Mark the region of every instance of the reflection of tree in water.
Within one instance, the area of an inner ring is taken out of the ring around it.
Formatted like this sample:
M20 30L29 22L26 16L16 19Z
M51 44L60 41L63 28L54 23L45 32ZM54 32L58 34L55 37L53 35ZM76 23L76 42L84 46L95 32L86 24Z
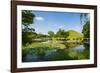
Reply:
M63 43L66 47L67 48L78 46L82 44L80 41L80 43L76 42L72 42L70 43Z
M90 44L87 44L85 43L83 44L85 48L83 53L86 57L87 58L89 59L90 57Z
M42 48L32 48L26 49L28 50L24 49L23 51L23 55L22 59L23 57L23 62L33 62L38 61L36 62L41 61L50 61L65 60L79 60L83 59L81 60L85 59L89 59L90 57L90 53L89 44L85 44L87 43L83 44L84 45L80 44L82 45L76 44L76 45L80 46L80 47L75 46L77 47L76 48L74 47L67 48L63 49L55 48L47 48L49 47L45 48L41 47ZM86 48L84 49L82 49L82 48ZM81 51L79 50L81 49ZM24 51L26 50L26 52ZM81 46L84 46L82 47Z

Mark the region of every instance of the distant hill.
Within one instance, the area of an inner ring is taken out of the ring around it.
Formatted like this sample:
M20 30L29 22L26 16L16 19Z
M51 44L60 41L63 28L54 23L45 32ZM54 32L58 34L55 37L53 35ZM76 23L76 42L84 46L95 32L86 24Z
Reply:
M84 38L83 37L83 34L74 30L68 30L67 33L68 31L69 35L67 38L71 40L80 39Z

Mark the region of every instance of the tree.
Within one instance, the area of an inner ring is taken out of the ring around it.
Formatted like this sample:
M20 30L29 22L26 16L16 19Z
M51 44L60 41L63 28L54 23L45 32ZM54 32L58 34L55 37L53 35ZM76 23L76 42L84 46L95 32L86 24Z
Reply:
M68 35L68 34L65 30L61 29L60 28L56 34L56 36L61 37L67 37Z
M22 32L22 45L26 45L27 43L31 43L32 42L32 38L36 35L35 30L35 29L29 26L33 23L35 22L33 21L35 17L35 16L32 12L31 10L23 10L22 13L22 27L23 25Z
M87 13L81 13L80 16L80 20L82 25L88 21L89 21L89 14Z
M83 26L82 32L84 36L84 38L90 38L90 23L89 14L87 13L82 13L80 14L81 24L85 24L81 26Z
M59 29L57 33L56 34L57 37L66 38L68 37L69 33L62 29Z
M24 26L28 26L33 23L34 23L33 18L34 20L35 16L32 12L31 10L23 10L22 13L22 23Z
M48 31L49 36L52 37L55 35L53 31Z
M83 33L85 38L90 38L90 22L88 20L85 25L83 27L82 33Z

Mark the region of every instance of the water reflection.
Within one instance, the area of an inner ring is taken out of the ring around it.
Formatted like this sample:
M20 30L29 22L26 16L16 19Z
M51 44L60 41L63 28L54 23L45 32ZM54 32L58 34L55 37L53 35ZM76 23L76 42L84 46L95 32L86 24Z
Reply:
M34 48L24 49L22 52L22 62L31 62L46 61L51 61L66 60L76 60L85 59L89 59L90 55L90 53L89 44L77 43L62 43L66 45L66 48L65 49L51 48L42 48L44 47L38 48Z

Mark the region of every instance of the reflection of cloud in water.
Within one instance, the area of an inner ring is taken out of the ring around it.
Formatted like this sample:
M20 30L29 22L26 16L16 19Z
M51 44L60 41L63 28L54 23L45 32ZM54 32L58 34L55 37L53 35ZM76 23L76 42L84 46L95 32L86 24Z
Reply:
M85 49L84 45L80 45L72 48L73 50L82 51Z

